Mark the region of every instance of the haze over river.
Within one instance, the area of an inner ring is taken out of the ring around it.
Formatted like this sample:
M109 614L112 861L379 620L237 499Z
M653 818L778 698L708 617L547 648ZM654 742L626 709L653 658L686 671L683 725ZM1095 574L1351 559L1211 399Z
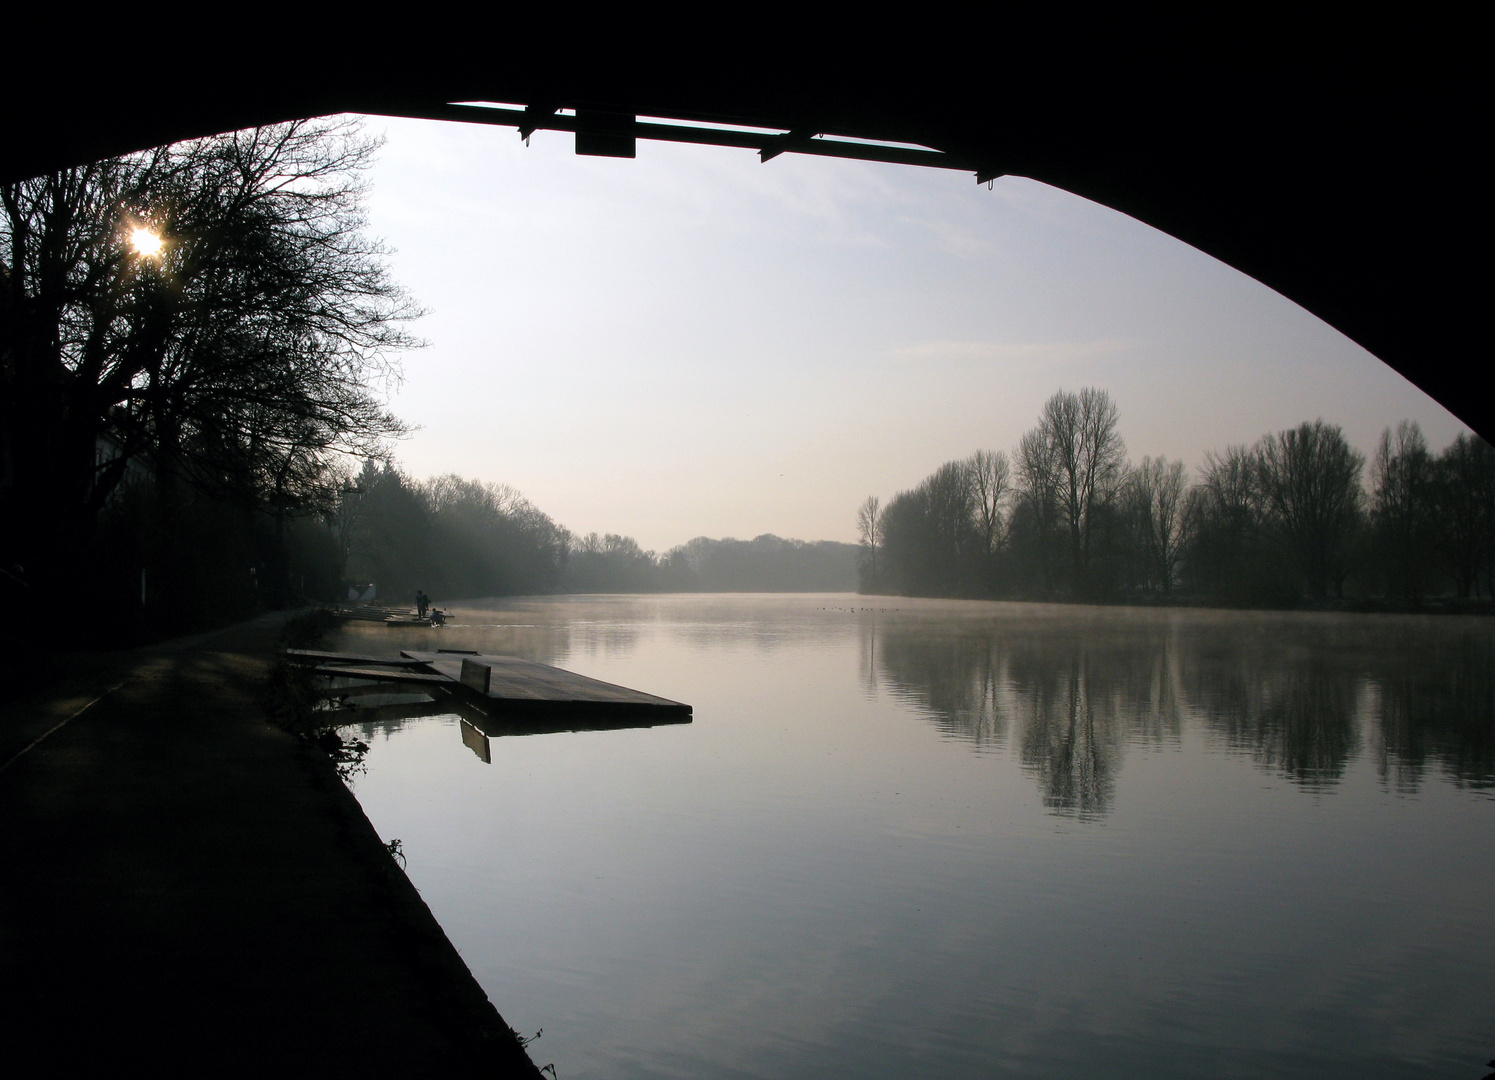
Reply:
M456 604L455 626L417 632L353 623L326 646L365 653L443 647L519 655L693 705L691 725L491 738L485 764L453 713L364 723L372 749L353 789L383 838L401 840L410 876L504 1017L527 1036L544 1027L530 1054L568 1080L608 1077L1431 1077L1478 1080L1495 1043L1495 619L1075 607L819 595L520 597Z

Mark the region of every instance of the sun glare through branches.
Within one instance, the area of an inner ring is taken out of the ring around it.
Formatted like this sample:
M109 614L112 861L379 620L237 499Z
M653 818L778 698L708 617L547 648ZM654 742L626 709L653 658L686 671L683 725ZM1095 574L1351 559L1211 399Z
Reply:
M163 248L163 240L161 236L145 227L137 226L132 229L129 242L135 253L141 257L150 258L159 257Z

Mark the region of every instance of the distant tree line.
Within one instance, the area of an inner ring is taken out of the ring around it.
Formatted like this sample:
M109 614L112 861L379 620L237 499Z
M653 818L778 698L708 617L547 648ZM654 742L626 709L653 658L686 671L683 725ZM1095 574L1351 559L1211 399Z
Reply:
M1115 403L1103 389L1056 393L1010 454L987 450L941 466L912 490L897 493L885 506L873 495L858 510L860 591L925 596L1102 600L1191 600L1245 606L1284 606L1351 596L1416 604L1433 596L1495 597L1495 449L1478 437L1462 434L1440 453L1431 452L1417 424L1404 422L1384 433L1369 467L1336 426L1317 420L1262 438L1254 445L1208 452L1196 477L1181 462L1145 456L1139 464L1128 461Z
M853 544L828 541L808 542L765 534L751 540L696 538L661 555L641 549L632 537L592 534L576 539L558 589L564 592L735 592L758 591L793 592L846 592L856 589L858 548Z
M379 598L401 602L420 588L438 599L540 593L726 591L851 591L856 586L857 545L831 542L809 543L766 535L747 541L699 537L662 555L641 548L633 538L615 534L575 536L510 487L447 475L417 482L387 462L368 461L356 478L349 477L338 512L326 520L336 531L346 565L346 586L361 591L372 583Z

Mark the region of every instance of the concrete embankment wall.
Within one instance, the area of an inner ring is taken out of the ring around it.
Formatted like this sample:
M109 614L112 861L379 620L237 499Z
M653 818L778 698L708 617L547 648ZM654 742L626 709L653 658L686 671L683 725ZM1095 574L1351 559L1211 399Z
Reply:
M0 807L7 845L0 880L0 966L8 1000L0 1015L0 1042L13 1075L81 1075L83 1069L130 1063L158 1073L305 1075L539 1076L531 1063L327 760L312 747L268 724L259 694L283 617L270 618L126 654L71 658L66 677L41 691L13 696L0 708Z

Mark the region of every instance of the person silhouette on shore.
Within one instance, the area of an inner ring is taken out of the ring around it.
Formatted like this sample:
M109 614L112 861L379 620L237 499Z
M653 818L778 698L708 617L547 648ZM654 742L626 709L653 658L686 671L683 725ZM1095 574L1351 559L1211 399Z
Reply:
M418 590L416 594L416 604L419 618L426 619L428 608L430 603L429 598L422 590Z

